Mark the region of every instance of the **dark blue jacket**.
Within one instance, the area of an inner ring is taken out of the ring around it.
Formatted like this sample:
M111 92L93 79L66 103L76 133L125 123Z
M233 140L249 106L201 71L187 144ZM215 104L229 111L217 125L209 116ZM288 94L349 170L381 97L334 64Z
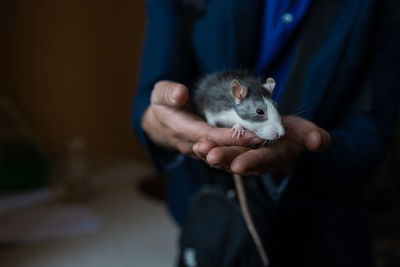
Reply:
M301 254L312 253L317 243L337 259L354 259L353 263L344 263L337 266L368 266L368 256L363 255L368 249L363 220L359 202L359 195L362 181L376 169L392 139L395 124L399 114L400 66L400 32L399 1L371 0L320 0L313 2L300 29L300 38L280 107L280 112L286 114L301 111L301 116L312 121L329 131L332 137L332 144L329 150L319 153L305 153L298 159L289 185L282 200L282 208L286 218L288 232L299 237L293 239L293 250L302 246ZM149 0L147 4L148 16L147 34L145 43L138 91L135 100L133 114L134 129L142 144L147 148L158 168L168 175L168 204L172 214L180 224L184 220L190 197L202 185L201 174L206 167L200 162L184 157L165 153L148 142L140 126L141 116L149 104L151 91L155 82L162 79L174 80L190 86L202 75L218 71L240 68L253 69L256 62L260 36L262 0L209 0L203 14L196 18L188 7L182 5L180 0ZM315 237L309 246L303 244L306 235Z

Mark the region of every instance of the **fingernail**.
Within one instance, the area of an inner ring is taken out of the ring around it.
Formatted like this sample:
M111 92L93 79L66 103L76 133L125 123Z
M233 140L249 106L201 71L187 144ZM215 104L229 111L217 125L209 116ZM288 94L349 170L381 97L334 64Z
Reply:
M175 104L177 101L176 99L178 94L179 94L179 90L178 87L174 87L176 88L173 88L171 93L170 96L170 101Z

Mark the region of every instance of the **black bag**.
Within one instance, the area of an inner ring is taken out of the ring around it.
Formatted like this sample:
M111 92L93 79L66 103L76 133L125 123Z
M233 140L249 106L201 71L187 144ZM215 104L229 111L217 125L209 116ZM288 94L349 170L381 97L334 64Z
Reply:
M248 230L240 209L235 189L233 183L220 185L206 185L193 199L184 225L180 242L180 248L179 267L235 267L242 266L251 267L264 266L255 244ZM271 260L270 254L274 238L272 230L276 220L274 203L267 196L255 179L246 184L246 191L250 212L255 226L262 241L263 245L270 260Z

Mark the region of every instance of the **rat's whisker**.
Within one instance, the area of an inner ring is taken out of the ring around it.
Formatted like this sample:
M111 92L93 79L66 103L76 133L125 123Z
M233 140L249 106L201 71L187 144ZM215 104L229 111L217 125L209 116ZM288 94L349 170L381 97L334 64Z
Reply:
M282 87L281 90L279 90L277 95L275 99L277 100L275 101L279 101L280 96L283 90L282 91Z
M290 115L286 117L285 118L282 122L286 122L296 117L296 115Z
M290 121L296 118L296 116L290 116L286 118L282 121L283 126L285 126L285 124L286 124Z
M265 139L261 146L262 148L268 141L268 139Z
M308 104L303 104L303 105L297 108L292 112L290 114L295 116L299 116L303 115L306 111L310 110L312 108L309 106L306 105Z
M307 111L310 110L310 107L299 107L296 112L294 112L289 115L287 115L287 117L282 121L283 123L287 122L297 116L300 117Z
M303 112L305 107L306 108L308 107L298 106L300 107L296 107L293 111L289 112L289 114L296 114L300 112Z

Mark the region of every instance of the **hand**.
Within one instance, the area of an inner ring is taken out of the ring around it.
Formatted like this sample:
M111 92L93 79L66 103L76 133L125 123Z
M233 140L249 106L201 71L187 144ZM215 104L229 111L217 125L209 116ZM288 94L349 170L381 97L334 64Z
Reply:
M247 147L235 146L220 146L210 141L201 141L196 143L193 147L194 153L205 160L211 166L233 172L248 175L258 175L269 172L275 172L283 174L288 174L299 155L306 149L313 152L322 151L329 147L331 140L329 133L307 120L295 116L290 118L282 117L286 134L280 139L258 149L251 149Z
M151 97L151 103L144 113L142 120L142 128L150 139L156 144L165 148L179 151L189 156L196 157L193 151L193 144L201 141L210 142L219 146L247 146L264 141L257 137L252 133L247 131L241 139L232 138L232 134L229 129L223 128L215 128L208 124L201 118L195 115L189 111L189 90L183 85L178 83L167 81L161 81L155 84Z

